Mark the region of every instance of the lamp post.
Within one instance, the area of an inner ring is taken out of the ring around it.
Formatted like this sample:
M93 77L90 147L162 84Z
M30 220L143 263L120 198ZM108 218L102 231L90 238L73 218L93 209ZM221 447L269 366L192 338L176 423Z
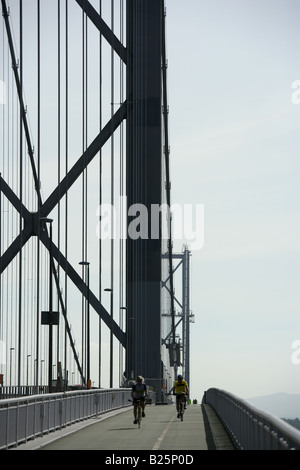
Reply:
M44 359L42 360L41 361L41 390L43 387L43 371L42 366L45 361Z
M90 263L86 261L80 261L79 264L86 267L87 271L87 277L86 275L87 281L87 321L86 319L87 324L86 329L87 327L86 340L86 366L87 370L86 371L87 387L90 388L90 335L90 307L89 294L90 290L89 285L89 269Z
M10 350L10 386L12 386L12 351L13 351L16 349L11 347Z
M136 374L135 367L135 357L133 344L134 338L133 340L134 335L135 325L134 320L136 319L133 317L128 317L128 337L129 335L128 344L129 349L128 362L128 367L129 379L132 380L134 379Z
M119 352L119 363L120 373L119 371L120 379L120 386L122 385L123 371L123 351L122 346L120 343ZM120 325L123 330L124 321L123 323L123 315L122 313L121 318ZM120 310L125 310L127 316L127 307L120 307ZM127 317L125 323L126 326L127 321ZM128 338L127 334L127 330L126 333L126 337ZM127 348L127 341L126 343L126 350Z
M49 318L48 316L49 322L49 351L48 356L49 354L48 363L48 381L49 393L53 392L52 391L52 352L53 332L51 319L52 311L52 254L52 225L53 219L48 218L44 217L39 220L46 225L48 222L50 226L50 238L49 261Z
M38 383L37 376L38 366L37 368L38 359L34 359L34 372L33 374L34 378L35 394L39 393L38 392Z
M110 333L110 388L113 388L113 337L112 326L111 324ZM103 291L110 292L110 312L111 320L113 320L112 298L113 294L113 290L109 288L103 289L105 290Z
M27 374L26 382L27 388L29 384L28 376L29 374L29 365L28 360L31 356L32 355L27 355L27 372L26 376Z

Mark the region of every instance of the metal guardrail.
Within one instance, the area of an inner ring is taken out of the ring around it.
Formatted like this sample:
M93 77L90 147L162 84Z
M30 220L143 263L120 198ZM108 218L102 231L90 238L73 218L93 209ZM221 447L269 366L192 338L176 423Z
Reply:
M300 450L300 431L273 415L258 409L245 400L239 398L228 392L214 388L206 391L203 398L203 403L209 404L213 409L223 424L236 447L242 450Z
M37 386L22 386L21 387L15 386L1 386L0 389L0 400L12 398L17 398L31 396L37 394L43 394L48 393L48 386L41 386L35 387Z
M48 433L76 423L109 411L131 406L128 400L130 397L131 389L94 389L90 390L28 396L4 400L0 400L0 449L7 449Z

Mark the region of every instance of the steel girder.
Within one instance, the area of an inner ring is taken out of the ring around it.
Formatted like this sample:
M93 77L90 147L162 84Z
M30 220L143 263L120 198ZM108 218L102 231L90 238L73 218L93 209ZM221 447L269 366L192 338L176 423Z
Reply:
M159 0L127 0L127 46L128 52L127 75L127 98L129 102L127 118L127 195L128 209L138 203L146 208L148 216L148 234L151 234L151 204L161 204L162 184L162 97L161 74L162 46L162 24L163 2ZM127 239L127 326L129 337L129 347L127 353L127 367L126 374L128 379L133 379L139 374L145 377L149 385L158 391L161 384L161 238L153 239L149 238Z

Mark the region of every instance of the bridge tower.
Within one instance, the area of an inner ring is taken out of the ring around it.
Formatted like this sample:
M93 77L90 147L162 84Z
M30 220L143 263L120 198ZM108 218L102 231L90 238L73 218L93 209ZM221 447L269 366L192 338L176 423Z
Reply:
M129 345L127 360L127 373L130 380L141 374L150 382L159 385L161 378L161 335L160 331L161 265L161 240L158 233L155 239L151 236L151 205L161 205L162 180L162 106L161 85L162 29L163 2L159 0L128 0L127 5L127 51L128 55L127 74L127 96L129 101L127 119L127 187L128 209L140 204L145 208L147 234L143 237L135 240L129 236L127 242L127 297Z

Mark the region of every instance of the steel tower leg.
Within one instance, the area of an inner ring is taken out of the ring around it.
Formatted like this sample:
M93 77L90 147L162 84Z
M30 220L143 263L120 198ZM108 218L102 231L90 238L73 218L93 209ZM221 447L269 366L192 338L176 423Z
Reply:
M127 242L127 322L128 340L126 374L129 380L140 374L146 378L148 384L157 390L160 386L161 376L161 329L160 324L161 272L161 239L151 239L151 204L161 204L162 141L161 74L161 30L162 4L161 0L127 0L127 91L128 103L127 126L127 202L129 211L134 204L141 204L147 208L148 220L140 219L141 223L148 222L147 232L149 236L148 240L140 238L134 240L128 235ZM134 210L128 218L128 224L137 219L141 214Z

